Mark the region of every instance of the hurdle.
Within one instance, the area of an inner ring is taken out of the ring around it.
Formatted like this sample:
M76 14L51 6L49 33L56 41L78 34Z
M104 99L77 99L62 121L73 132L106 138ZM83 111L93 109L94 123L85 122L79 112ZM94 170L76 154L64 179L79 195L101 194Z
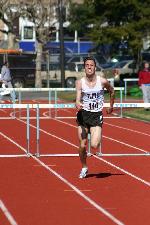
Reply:
M77 90L74 88L8 88L9 92L10 91L14 90L17 94L18 92L18 100L19 100L18 104L23 104L23 99L25 102L26 100L26 93L30 94L30 93L34 92L33 93L32 99L35 94L35 98L36 98L36 94L37 92L41 94L39 95L38 95L37 99L34 99L30 104L36 102L36 100L38 100L38 96L39 97L45 101L47 101L46 104L50 104L54 103L56 105L60 103L60 99L58 99L58 91L61 95L62 92L74 92ZM44 112L46 116L41 115L40 118L41 119L46 119L52 118L52 111L50 110L54 109L54 113L53 116L57 119L63 119L63 116L59 115L58 114L58 108L49 108L48 106L48 112ZM122 103L124 87L115 87L114 90L116 91L120 91L120 102L118 103ZM17 112L19 116L20 119L26 119L26 117L22 116L22 108L19 108L19 112ZM120 106L120 111L118 115L112 117L122 117L122 109ZM15 108L13 108L13 109L14 111L13 116L15 119L15 113L16 115ZM36 116L30 116L30 119L36 119ZM68 116L67 118L73 118ZM27 104L26 101L24 104ZM39 101L38 105L39 103L40 105L40 101ZM42 104L44 104L46 103L41 103ZM64 103L64 102L65 101L61 102ZM8 119L10 119L9 116ZM1 120L1 116L0 118ZM30 100L30 97L29 98Z
M115 156L113 157L120 156L118 157L123 156L128 156L126 157L131 156L150 156L150 152L146 151L144 152L146 153L111 153L113 154L106 153L106 154L102 152L103 139L102 136L102 130L101 132L101 141L100 145L98 149L99 151L96 152L96 155L99 157L105 157L109 156L107 157L111 156L109 157ZM89 157L93 155L91 152L91 136L89 132L88 135L88 145L87 156L89 156Z
M40 132L39 119L40 121L39 112L40 108L52 108L56 109L73 108L75 107L75 104L37 104L32 104L33 108L35 108L37 113L36 112L37 118L36 116L37 124L36 130L37 128L37 142L36 140L37 145L36 150L36 154L34 154L38 157L43 156L47 156L54 157L52 156L59 157L63 157L67 156L71 157L80 156L77 154L59 154L61 153L55 154L41 154L40 152L40 148L39 144L40 140ZM110 154L106 153L106 154L102 152L102 144L103 136L101 132L101 143L99 149L99 151L95 154L99 157L116 156L150 156L150 152L149 151L145 151L145 153L114 153ZM146 103L115 103L114 106L116 108L125 108L146 107L144 106L150 107L150 103L144 104ZM89 132L88 135L88 143L87 152L87 156L91 156L93 155L91 151L91 136ZM109 107L109 103L105 103L104 105L105 107Z
M32 105L30 104L0 104L0 109L17 109L22 108L26 109L27 112L25 113L27 114L26 119L26 149L25 154L1 154L0 156L1 158L8 157L29 157L31 156L30 149L30 112L29 112L32 107ZM13 117L12 119L18 119Z
M127 98L127 82L137 82L137 84L139 79L137 78L126 78L122 80L124 81L124 83L125 97L125 101Z
M113 118L122 118L123 116L123 104L122 106L123 100L123 93L125 89L123 88L125 87L114 87L115 92L116 91L119 91L120 93L119 98L120 96L120 102L118 102L120 105L121 106L117 108L120 108L120 114L119 116L115 116L114 114ZM57 91L76 91L76 89L74 88L58 88L52 89L54 88L50 89L53 91L53 90L55 91L54 100L54 104L56 105L60 105L57 100L58 99L57 95ZM57 119L62 119L66 118L66 117L58 116L57 109L58 111L59 107L54 107L55 109L55 113L54 117ZM105 103L105 107L110 107L109 106L109 104L110 103ZM71 118L69 119L76 118L74 117L67 117L67 119ZM75 108L75 107L76 106L72 107ZM110 115L109 118L111 118ZM70 105L69 103L68 105ZM66 106L65 108L67 108ZM63 107L62 108L63 110ZM106 105L107 104L107 106Z
M0 109L15 109L23 108L27 110L26 115L27 113L26 120L26 149L25 154L16 154L10 155L12 154L7 154L0 155L0 157L25 157L23 156L29 157L32 155L34 155L38 157L43 156L48 156L63 157L67 156L72 157L80 156L77 154L60 154L62 153L54 154L41 154L40 151L40 109L48 108L51 109L51 108L58 109L68 109L75 108L75 104L71 103L72 104L68 104L62 103L64 104L0 104ZM36 110L36 145L35 154L31 154L30 149L30 109L32 109ZM102 152L102 148L103 136L101 133L101 144L96 155L100 157L111 156L150 156L150 152L149 151L145 151L144 153L119 153L106 154ZM145 107L150 107L150 103L114 103L114 108L133 108L138 107L136 108ZM88 142L87 153L88 157L93 155L91 149L91 136L89 132L88 137ZM109 103L105 103L103 107L109 107Z
M36 153L34 155L37 157L47 156L48 157L67 157L65 156L71 157L80 156L77 154L60 154L62 153L54 154L41 154L40 151L40 119L39 112L40 108L49 108L47 107L56 109L59 108L73 108L76 106L73 104L34 104L32 105L35 110L36 108Z

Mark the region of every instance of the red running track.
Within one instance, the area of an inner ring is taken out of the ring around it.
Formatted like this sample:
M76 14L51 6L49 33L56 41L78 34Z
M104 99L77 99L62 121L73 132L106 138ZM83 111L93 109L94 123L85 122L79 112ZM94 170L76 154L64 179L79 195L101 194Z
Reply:
M150 164L150 160L149 156L114 157L103 157L99 158L95 156L88 158L89 174L87 178L82 180L78 179L78 175L81 167L78 157L43 157L37 158L33 156L32 157L14 158L0 158L0 177L1 181L0 196L0 218L1 224L36 225L80 225L84 223L88 225L109 225L114 224L145 225L149 225L150 186L150 178L149 174ZM102 150L106 153L142 153L150 149L150 144L149 140L150 132L150 124L129 119L105 119L103 130L103 143ZM74 119L56 120L51 119L40 121L40 149L41 153L77 153L78 144L76 123ZM0 154L15 154L24 153L26 146L26 121L17 120L1 120L1 133L0 137L1 141ZM33 154L36 150L36 143L35 138L36 134L35 125L35 120L32 120L30 149Z

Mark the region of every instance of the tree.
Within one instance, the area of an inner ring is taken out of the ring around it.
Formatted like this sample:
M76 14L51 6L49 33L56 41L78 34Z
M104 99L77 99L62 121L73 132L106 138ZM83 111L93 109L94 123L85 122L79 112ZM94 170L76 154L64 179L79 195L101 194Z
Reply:
M8 36L8 49L15 48L15 46L17 39L16 32L14 24L15 24L16 20L18 20L21 14L20 5L20 3L19 2L14 0L12 4L12 1L10 0L0 0L0 18L3 22L6 26L7 24L7 29L0 29L0 31Z
M54 25L51 20L52 16L52 6L53 4L51 0L44 1L40 0L34 0L32 1L24 1L23 3L22 10L23 14L22 15L30 21L33 22L36 35L36 51L37 55L36 60L36 74L35 87L42 87L41 72L41 65L42 61L43 49L44 45L49 41L51 34L53 25Z
M84 18L82 14L82 21L80 20L80 16L76 22L79 26L81 22L83 27L87 27L87 25L92 23L93 27L89 30L88 35L97 45L105 44L110 44L119 43L123 39L128 41L128 49L132 50L133 55L138 56L138 53L142 47L142 38L149 32L150 24L150 10L149 3L150 5L150 0L146 1L142 0L128 0L124 1L118 0L105 0L107 1L99 0L85 0L81 8L87 8L87 11L91 9L91 15L86 13ZM75 24L74 19L75 14L79 14L78 7L76 11L74 7L74 11L71 12L72 17L71 21L72 25Z
M53 25L52 19L54 18L52 14L52 6L56 4L58 4L53 0L44 0L46 1L38 0L14 0L13 2L10 0L0 0L0 19L7 25L8 29L9 30L4 29L0 31L7 34L8 36L8 48L13 48L15 47L15 43L16 37L14 27L14 22L17 18L22 17L27 19L31 22L33 22L36 35L36 54L37 52L36 61L36 72L35 87L40 87L42 86L41 73L41 67L43 51L43 47L50 39L51 33L53 32L53 28L54 24Z
M147 1L139 0L129 1L111 0L104 2L101 4L96 0L94 1L95 7L95 11L97 15L98 13L98 9L103 8L100 10L104 10L104 13L99 17L100 19L99 21L103 21L107 22L107 26L102 28L101 23L97 23L94 30L95 34L95 37L99 37L99 43L102 41L107 41L111 43L112 41L119 42L123 38L128 41L128 49L132 49L132 52L134 56L138 59L139 51L141 50L142 46L142 40L143 38L146 34L150 26L150 8L147 6L149 5Z
M73 3L75 2L70 1L70 13L68 19L70 22L69 30L74 32L76 29L78 32L79 36L83 36L87 35L88 37L88 29L89 31L88 25L89 25L93 22L94 16L94 8L92 4L90 5L87 3L86 2L83 4Z

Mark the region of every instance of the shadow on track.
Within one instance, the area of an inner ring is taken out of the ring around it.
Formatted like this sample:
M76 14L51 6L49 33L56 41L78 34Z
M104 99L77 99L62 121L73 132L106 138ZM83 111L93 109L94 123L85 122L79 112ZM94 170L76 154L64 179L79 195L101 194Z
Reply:
M125 174L118 173L120 174L106 173L98 173L96 174L87 174L86 178L94 177L99 178L106 178L112 176L120 176Z

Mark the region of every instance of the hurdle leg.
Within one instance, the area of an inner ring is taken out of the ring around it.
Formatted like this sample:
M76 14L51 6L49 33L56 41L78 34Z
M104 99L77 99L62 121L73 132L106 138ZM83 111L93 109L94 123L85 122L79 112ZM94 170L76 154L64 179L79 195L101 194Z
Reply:
M39 142L39 104L37 104L36 113L36 156L39 157L40 157L40 153Z
M49 98L48 96L49 100L48 99L49 103L50 105L51 103L51 90L49 88ZM51 112L51 108L49 108L49 118L53 117L52 116Z
M27 106L27 155L29 158L30 154L30 116L29 107L29 103Z
M120 92L120 105L121 103L120 111L121 109L120 115L122 119L123 116L123 109L122 105L123 99L123 92L121 87Z
M16 117L16 110L17 109L13 108L13 113L12 118L15 119Z
M87 156L92 156L91 151L91 135L89 131L88 134L88 145Z
M21 90L19 90L18 96L19 100L19 104L21 104ZM19 118L21 118L21 108L19 108Z
M102 156L102 129L101 132L101 139L99 149L98 153L97 151L96 154L98 156Z
M57 91L55 91L55 101L54 99L56 105L57 103ZM55 111L54 119L55 118L57 117L57 107L54 109Z

